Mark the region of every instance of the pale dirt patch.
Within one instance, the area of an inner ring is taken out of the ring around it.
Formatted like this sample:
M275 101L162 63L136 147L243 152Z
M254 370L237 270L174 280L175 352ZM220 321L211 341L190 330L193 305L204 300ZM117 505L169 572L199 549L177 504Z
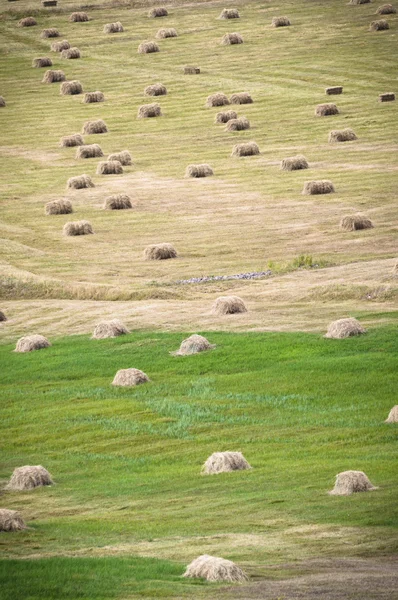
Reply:
M30 160L35 162L50 163L64 157L61 153L52 152L48 152L38 149L32 150L28 150L24 148L20 147L8 146L0 146L0 155L7 156L14 156L26 160Z

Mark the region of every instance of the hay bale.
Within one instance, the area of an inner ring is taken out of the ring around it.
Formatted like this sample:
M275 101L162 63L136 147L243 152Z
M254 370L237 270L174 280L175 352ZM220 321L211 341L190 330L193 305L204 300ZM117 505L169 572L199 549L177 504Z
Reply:
M273 17L271 23L272 27L280 27L289 26L292 24L287 16L280 16L278 17Z
M10 532L23 530L27 528L24 521L18 512L13 510L4 509L0 509L0 531L6 532Z
M339 111L337 107L334 103L323 103L325 104L320 104L316 106L315 111L315 116L327 116L339 114Z
M55 38L60 36L59 31L55 28L50 28L42 30L40 37L44 39L51 38Z
M226 451L224 452L215 452L207 459L202 468L201 473L209 475L217 474L225 472L230 472L238 470L247 470L252 468L246 460L241 452L236 452Z
M141 105L138 110L137 118L150 118L155 117L162 116L161 108L159 104L155 103L150 104L142 105Z
M358 213L358 214L344 216L340 222L340 227L345 231L353 231L373 228L374 226L372 222L369 218L364 215Z
M125 194L116 194L118 195L113 195L105 199L103 208L106 210L119 210L130 209L132 208L132 204L131 200L129 196Z
M32 63L32 67L35 68L42 68L52 66L52 64L53 64L51 59L47 57L40 57L42 58L37 58L33 59Z
M304 195L313 195L334 193L335 189L333 183L328 180L320 180L316 181L311 181L305 182L302 193Z
M71 47L69 42L67 40L63 40L61 41L53 42L51 45L51 51L56 52L61 52L70 48Z
M229 45L242 44L243 40L242 35L236 32L232 32L234 33L227 33L223 36L221 41L221 45Z
M31 17L26 17L22 19L18 22L18 26L21 27L27 27L36 26L37 24L37 22L33 17L29 16Z
M0 322L3 322L7 321L7 318L4 312L0 310Z
M72 134L74 135L70 135L62 137L60 141L60 146L63 147L74 147L84 145L84 141L83 137L79 134Z
M109 155L107 159L109 161L118 161L124 166L128 166L132 165L132 158L129 151L125 150L118 153L114 153Z
M123 32L124 30L123 26L122 26L121 22L115 22L113 23L109 23L104 25L103 32L108 34L115 33Z
M89 92L84 95L83 103L95 103L104 102L105 98L103 93L99 91L94 91L96 92Z
M94 329L93 334L91 339L99 339L114 338L129 333L128 329L125 326L119 319L113 319L109 321L103 321L97 324Z
M98 144L92 144L86 145L78 146L75 158L78 159L86 159L104 156L103 152L101 148Z
M240 131L250 129L250 124L249 120L245 117L239 117L241 118L233 119L229 120L226 125L225 130L228 131Z
M395 94L392 92L388 93L384 93L379 95L379 101L382 102L386 102L395 101Z
M372 484L364 472L360 471L354 471L350 470L337 474L334 488L329 493L329 495L334 495L345 496L360 492L374 491L374 490L379 489Z
M57 6L57 0L42 0L42 6L46 8L47 7L53 7Z
M165 95L167 94L167 90L165 86L161 83L157 83L157 84L150 85L145 88L144 93L145 95L150 96L156 96Z
M142 42L138 47L138 53L154 53L159 52L159 46L153 41L145 41L147 42Z
M63 71L59 70L47 70L44 75L42 81L42 83L48 83L48 84L52 83L65 82L66 78L66 77Z
M83 93L83 89L81 84L80 82L76 80L71 80L73 81L65 81L61 84L60 89L60 95L77 95Z
M89 21L89 17L87 13L85 12L72 12L69 18L70 23L71 22L87 22Z
M62 58L67 59L77 59L81 58L80 50L76 47L71 47L71 48L63 50L62 49L61 56Z
M223 93L217 92L219 93L215 93L208 96L205 105L208 107L214 107L228 105L230 104L228 97Z
M45 206L45 214L50 215L69 214L73 212L73 208L71 203L69 200L61 199L48 202Z
M217 113L215 117L215 123L226 123L231 120L233 119L237 119L238 117L237 113L235 111L231 110L230 111L222 112Z
M191 165L187 166L185 173L185 177L197 178L201 178L210 176L214 174L213 169L207 164L199 164L197 165Z
M233 19L240 18L239 12L238 9L233 8L231 9L224 8L221 13L219 17L219 19Z
M194 334L189 337L183 340L179 348L176 352L170 353L175 356L185 356L194 354L198 353L212 349L217 346L213 344L210 344L208 340L204 337L198 334Z
M198 67L187 65L183 67L183 70L184 74L200 74L200 68Z
M40 486L48 486L53 484L53 482L50 474L41 464L36 466L25 466L14 469L13 473L8 484L7 483L6 489L10 490L19 491L30 490Z
M147 375L143 371L133 368L126 369L122 369L117 372L111 384L115 386L130 387L138 385L143 384L150 381Z
M373 21L370 25L369 30L372 31L379 31L388 30L389 28L389 24L387 20L383 19L375 21Z
M106 124L103 120L99 119L100 120L91 121L87 121L83 126L82 133L90 135L93 134L100 134L107 133L108 129Z
M352 5L360 5L370 3L370 0L350 0L349 4Z
M246 306L244 302L240 297L236 296L222 296L216 299L213 305L212 310L215 314L224 315L230 314L243 313L247 312Z
M151 245L145 248L143 256L145 260L163 260L175 258L177 257L177 252L173 245L169 243L160 243Z
M242 583L248 580L248 577L243 570L232 561L218 557L216 557L205 554L198 557L191 562L187 567L183 576L191 578L200 578L212 582L219 582Z
M112 160L114 161L102 161L98 164L96 172L98 174L105 175L118 174L122 174L123 172L123 168L120 162L116 160Z
M328 139L329 143L353 141L358 139L356 135L352 129L350 128L345 128L347 129L339 130L334 130L329 133Z
M282 160L281 165L281 169L288 171L300 170L310 168L307 159L302 155L298 155L293 157L289 157Z
M91 224L86 220L80 220L82 221L68 222L63 226L63 235L68 236L78 236L92 234L94 233Z
M398 405L395 405L390 411L388 416L386 420L384 421L387 423L397 423L398 421Z
M148 17L151 18L155 18L168 16L168 12L166 8L164 7L155 7L149 12Z
M67 184L67 188L77 189L90 188L95 187L95 186L90 176L84 174L80 176L75 176L68 179Z
M233 104L252 104L253 102L252 98L249 93L245 92L240 92L242 93L236 93L231 95L230 99L230 103Z
M155 37L158 39L163 39L176 37L178 36L177 31L173 28L163 28L158 30Z
M376 12L376 14L382 15L389 14L396 14L397 11L395 7L394 8L392 4L386 4L379 7L378 8Z
M240 157L256 155L261 154L258 146L256 142L251 141L251 142L242 143L234 145L232 151L231 156L235 156Z
M34 335L26 336L19 339L16 345L15 352L22 353L29 352L46 348L51 346L51 344L45 337L41 335L36 334Z
M4 107L6 106L6 102L3 96L0 96L0 107Z
M337 95L342 94L343 90L343 87L341 86L336 86L332 87L329 87L325 89L326 96L327 95Z
M343 339L354 336L360 335L366 333L366 329L364 329L360 323L354 318L343 318L330 323L327 332L324 336L325 338L334 339Z

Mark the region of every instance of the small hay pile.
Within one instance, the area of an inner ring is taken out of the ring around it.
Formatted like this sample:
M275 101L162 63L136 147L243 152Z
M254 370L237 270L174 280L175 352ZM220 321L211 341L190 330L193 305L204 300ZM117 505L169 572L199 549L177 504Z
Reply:
M240 92L242 93L236 93L230 96L230 103L233 104L252 104L253 100L249 93L245 92Z
M234 145L231 155L232 156L242 157L256 155L260 154L260 150L257 143L251 142L242 143Z
M370 0L350 0L349 4L352 5L360 5L370 3Z
M233 119L229 120L226 125L225 130L228 131L239 131L246 130L250 129L250 124L249 120L245 117L239 117L241 118Z
M314 181L305 182L302 193L304 195L313 195L334 193L335 189L333 183L328 180L320 180Z
M238 117L237 113L235 111L231 110L230 111L222 112L217 113L215 117L215 123L226 123L231 120L233 119L237 119Z
M175 258L177 257L177 252L173 245L169 243L163 243L159 244L154 244L149 246L145 248L143 256L145 260L163 260Z
M339 114L339 111L337 107L334 103L323 103L325 104L320 104L316 106L315 111L315 116L327 116Z
M389 24L387 20L383 19L375 21L373 21L370 25L369 30L372 31L381 31L388 30L389 28Z
M78 95L84 92L81 83L77 80L73 80L71 81L65 81L61 84L60 89L60 95Z
M103 208L106 210L119 210L130 209L132 208L132 204L131 200L129 196L125 194L116 194L118 195L113 195L105 199Z
M108 132L108 129L106 124L103 120L99 119L100 120L91 121L87 121L83 126L82 133L90 135L93 134L103 134Z
M242 583L248 580L248 578L244 571L233 562L229 560L204 554L198 557L191 562L187 567L183 576L191 578L200 578L212 582L219 582Z
M343 90L343 87L341 86L336 86L332 87L329 87L325 89L326 96L327 95L337 95L342 94Z
M282 160L281 165L281 169L288 171L300 170L310 168L307 159L302 155L298 155L293 157L289 157Z
M114 153L109 155L107 158L108 161L116 161L120 162L123 166L128 166L132 165L132 158L129 151L125 150L118 153Z
M384 93L379 95L379 101L382 102L386 102L395 101L395 94L392 92L388 93Z
M133 368L127 369L122 369L117 372L111 384L115 386L129 387L139 385L150 381L147 375L143 371Z
M185 74L200 74L200 68L198 67L193 66L189 65L185 65L183 68L184 75Z
M15 352L23 353L41 349L46 348L51 346L51 344L45 337L41 335L35 334L36 335L27 336L23 337L18 340L16 345Z
M78 189L91 188L95 187L95 186L90 176L83 174L84 175L76 176L72 177L68 179L67 184L67 188Z
M354 493L372 491L379 489L372 484L364 472L360 471L354 471L350 470L348 471L342 472L337 475L334 488L328 494L331 495L347 496Z
M75 158L78 159L86 159L104 156L103 152L101 148L98 144L92 144L86 145L78 146Z
M231 45L242 44L243 40L242 35L236 32L232 32L234 33L226 33L223 37L221 41L221 45Z
M14 470L9 482L5 489L17 491L30 490L40 486L48 486L53 484L53 482L50 474L41 464L36 466L25 466L17 468Z
M168 16L168 12L166 8L164 7L155 7L149 12L148 17L151 18L155 18Z
M71 48L63 50L61 53L61 57L65 59L78 59L81 57L80 50L76 47L71 47Z
M398 405L395 405L390 411L388 416L385 422L388 423L397 423L398 421Z
M13 510L4 509L0 509L0 531L6 532L10 532L23 530L27 528L24 521L18 512Z
M35 68L40 68L49 67L53 64L51 59L47 57L39 57L41 58L37 58L33 59L32 63L32 67Z
M50 215L69 214L73 212L73 208L71 203L69 200L61 199L48 202L45 206L45 214Z
M40 37L44 39L60 37L59 31L55 28L49 28L43 30Z
M357 214L344 216L340 222L340 227L345 231L354 231L373 228L374 226L372 222L369 218L359 213Z
M7 318L4 312L2 311L0 311L0 322L4 322L7 321Z
M129 333L128 329L125 326L119 319L113 319L109 321L103 321L97 324L94 329L93 334L91 339L99 339L114 338Z
M124 31L124 29L121 22L116 22L112 23L109 23L104 25L103 32L108 34L115 33L119 33Z
M37 25L37 21L32 17L25 17L18 22L18 26L21 27L29 27Z
M357 319L353 318L343 318L330 323L327 332L324 336L325 338L334 339L343 339L354 336L360 335L366 333L366 329L364 329Z
M159 46L153 41L145 41L147 42L142 42L138 47L138 53L143 53L141 54L148 53L154 53L159 52Z
M86 220L80 220L82 221L69 222L64 225L63 230L63 234L66 236L78 236L92 234L94 233L91 224Z
M53 42L51 45L51 51L56 52L61 52L70 48L71 47L69 42L67 40L63 40L61 41Z
M219 19L233 19L240 18L240 17L238 9L233 9L235 8L230 9L224 8L221 13L219 17Z
M201 178L210 176L214 174L213 169L207 164L199 164L197 165L191 165L187 166L185 173L185 177L197 178Z
M210 344L208 340L203 336L196 334L194 334L189 337L183 340L179 348L176 352L170 353L175 356L184 356L191 355L212 349L217 346L213 344Z
M280 27L289 26L292 24L287 16L280 16L278 17L273 17L272 20L272 24L271 22L272 27Z
M89 21L89 17L87 13L85 12L72 12L69 18L70 23L71 22L87 22Z
M158 30L155 37L158 39L163 39L177 37L178 35L176 29L172 28L163 28Z
M83 101L83 103L95 103L104 102L105 98L103 93L99 91L94 91L96 92L91 92L85 93Z
M123 174L123 168L120 162L116 160L111 161L102 161L98 164L96 172L97 174L106 175Z
M334 130L329 133L328 139L329 143L353 141L358 139L354 131L350 128L345 128L347 129L339 130Z
M52 7L57 6L57 0L42 0L42 6L45 7Z
M65 82L66 78L65 73L61 70L47 70L44 75L42 81L42 83L48 83L48 84L61 82Z
M394 8L392 4L386 4L379 7L378 8L376 12L376 14L382 15L389 14L396 14L397 11L395 7Z
M6 106L6 102L3 96L0 96L0 107L4 107Z
M218 92L219 93L215 93L208 96L205 105L208 107L215 107L220 106L229 105L230 103L228 98L224 93Z
M240 297L236 296L222 296L217 298L214 304L212 309L215 314L222 315L226 315L240 313L244 313L248 311L244 302Z
M74 135L70 135L62 137L60 141L60 146L63 147L74 147L84 145L84 140L81 134L72 134Z
M215 452L207 459L202 468L201 474L211 475L239 470L247 470L252 468L246 460L241 452L224 451L226 452Z
M167 90L165 86L164 85L160 83L155 83L157 84L150 85L145 88L144 93L145 95L150 96L156 96L165 95L167 94Z
M159 104L155 103L151 103L153 104L149 104L141 105L138 110L137 117L140 118L150 118L162 116L161 108Z

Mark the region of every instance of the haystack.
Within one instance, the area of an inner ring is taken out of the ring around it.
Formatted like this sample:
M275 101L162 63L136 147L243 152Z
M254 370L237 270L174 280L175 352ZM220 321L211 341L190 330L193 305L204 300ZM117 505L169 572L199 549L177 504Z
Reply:
M325 104L320 104L316 106L315 111L315 116L327 116L339 114L339 111L337 107L334 103L323 103Z
M159 104L155 103L151 103L153 104L148 104L142 105L139 107L137 117L140 118L150 118L155 117L162 116L161 108Z
M394 8L392 4L386 4L379 7L378 8L376 12L376 14L382 15L389 14L396 14L397 11L395 7Z
M84 145L84 141L83 137L79 134L72 134L74 135L70 135L62 137L60 141L60 146L63 147L74 147Z
M116 194L118 195L113 195L105 199L103 208L106 210L121 210L128 209L132 208L132 204L131 199L128 195L124 194Z
M230 103L233 104L249 104L253 103L253 100L249 93L245 92L239 92L241 93L236 93L231 95L230 99Z
M150 85L145 88L144 93L145 95L150 96L156 96L165 95L167 94L167 90L165 86L164 85L160 83L155 83L157 84Z
M148 377L145 373L140 370L133 368L127 369L122 369L117 372L113 380L112 385L116 386L129 387L139 385L150 381Z
M185 177L197 178L201 178L210 176L214 174L213 169L207 164L199 164L197 165L191 165L187 166L185 173Z
M240 18L239 12L238 9L231 8L231 9L224 8L221 13L219 17L219 19L233 19Z
M67 184L67 188L79 189L96 187L95 186L90 176L83 174L84 175L76 176L72 177L68 179Z
M168 12L166 8L164 7L155 7L149 12L148 16L151 18L163 17L168 16Z
M240 567L239 567L232 561L218 557L211 556L206 554L200 556L192 561L187 567L183 576L191 578L201 578L211 582L220 582L241 583L247 581L248 577Z
M87 22L89 21L89 17L87 13L85 12L72 12L69 18L70 23L71 22Z
M245 117L239 117L241 118L233 119L229 120L226 125L225 130L228 131L239 131L246 130L250 129L250 124L249 120Z
M123 173L123 168L120 162L116 160L110 161L102 161L98 164L96 172L98 174L104 175L121 174Z
M185 74L200 74L200 68L195 66L185 65L183 68L184 75Z
M232 151L231 156L243 157L248 156L256 155L260 154L260 150L256 142L251 141L251 142L242 143L234 145Z
M158 30L155 37L158 39L163 39L177 37L178 35L176 29L172 28L163 28Z
M94 233L91 224L86 220L80 220L82 221L70 222L66 223L63 228L63 234L66 236L78 236L92 234Z
M49 28L43 30L40 37L44 39L51 38L55 38L60 36L59 31L55 28Z
M372 222L369 218L359 213L357 214L344 216L340 222L340 226L343 230L348 231L353 231L373 228L374 226Z
M35 68L42 68L52 66L52 64L53 64L51 59L47 57L40 57L42 58L37 58L33 59L32 63L32 67Z
M69 214L73 212L73 208L71 203L69 200L61 199L48 202L45 206L45 214L50 215Z
M325 89L326 96L327 95L338 95L342 94L343 90L343 87L341 86L336 86L332 87L329 87Z
M388 423L397 423L398 421L398 405L395 405L390 411L388 417L385 422Z
M350 0L349 4L352 5L360 5L370 3L370 0Z
M289 157L282 160L281 165L281 169L288 171L300 170L310 168L307 159L302 155L298 155L293 157Z
M217 346L213 344L210 344L208 340L204 337L198 334L194 334L189 337L183 340L179 348L176 352L170 353L176 356L185 356L194 354L198 353L212 349Z
M339 130L334 130L329 133L328 141L331 143L336 142L342 142L353 141L358 139L356 135L352 129L350 128L345 128L347 129Z
M107 133L108 129L106 124L103 120L99 119L100 120L91 121L87 121L83 126L82 133L90 135L93 134L100 134Z
M65 81L61 84L60 89L60 94L63 95L77 95L83 93L83 90L82 86L80 82L76 80L71 80L73 81Z
M395 94L392 92L388 93L384 93L379 95L379 101L382 102L386 102L395 101Z
M124 30L123 26L122 26L121 22L115 22L113 23L109 23L104 25L103 32L108 34L115 33L123 32Z
M132 165L132 158L130 152L126 150L125 150L118 153L114 153L109 155L107 158L108 161L116 161L120 162L123 166L128 166Z
M213 306L213 312L220 315L234 314L239 313L244 313L248 311L244 302L240 297L236 296L222 296L217 298Z
M324 336L325 338L336 339L344 339L350 337L355 336L366 333L366 329L354 318L343 318L330 323L327 332Z
M208 107L215 107L220 106L229 105L230 103L228 98L224 93L218 92L219 93L215 93L208 96L205 105Z
M372 484L364 472L360 471L354 471L350 470L337 474L334 488L328 493L331 495L335 495L346 496L354 493L371 491L379 489Z
M13 510L4 509L0 509L0 531L6 532L10 532L23 530L27 528L24 521L18 512Z
M226 123L231 120L233 119L237 119L238 117L237 113L235 111L231 110L230 111L222 112L217 113L215 117L215 123Z
M215 452L207 459L202 468L202 474L212 475L213 474L217 474L225 472L230 472L238 470L247 470L252 468L246 460L241 452L236 452L226 451L224 452Z
M6 102L3 96L0 96L0 107L4 107L6 106Z
M61 52L70 48L71 47L69 42L67 40L63 40L61 41L53 42L51 45L51 51L57 52Z
M18 22L18 26L21 27L29 27L37 25L37 21L32 17L25 17Z
M305 182L302 193L304 195L313 195L334 193L335 189L333 183L328 180L320 180L314 181Z
M125 326L119 319L113 319L109 321L103 321L97 324L94 329L93 334L91 339L101 339L112 338L129 333L128 329Z
M42 6L45 7L53 7L57 6L57 0L42 0Z
M65 59L78 59L81 57L80 50L76 47L71 47L71 48L63 50L61 53L61 57Z
M50 474L41 464L36 466L25 466L17 468L14 470L9 482L5 489L17 491L29 490L41 486L48 486L53 484L53 482Z
M236 32L232 32L234 33L227 33L223 36L221 41L221 45L229 45L242 44L243 40L242 35Z
M145 41L147 42L142 42L138 47L138 53L154 53L159 52L159 46L153 41Z
M388 30L389 28L389 24L387 20L383 19L375 21L373 21L370 25L369 30L372 31L379 31Z
M177 256L177 252L173 245L169 243L161 243L159 244L154 244L147 247L144 251L144 256L143 254L145 260L162 260L176 258Z
M34 335L26 336L19 339L16 345L15 352L23 353L41 349L46 348L51 346L51 344L45 337L41 335L36 334Z
M47 70L44 75L42 81L42 83L47 83L51 84L52 83L65 82L66 78L65 73L61 70Z
M95 103L104 102L105 98L103 93L99 91L94 91L96 92L89 92L84 95L83 103Z
M98 144L92 144L90 145L82 145L77 148L75 159L86 159L104 156L103 152L101 148Z
M292 24L287 16L280 16L278 17L274 17L273 16L271 25L274 27L280 27L289 26Z
M2 311L0 311L0 322L4 322L7 321L7 318L4 312Z

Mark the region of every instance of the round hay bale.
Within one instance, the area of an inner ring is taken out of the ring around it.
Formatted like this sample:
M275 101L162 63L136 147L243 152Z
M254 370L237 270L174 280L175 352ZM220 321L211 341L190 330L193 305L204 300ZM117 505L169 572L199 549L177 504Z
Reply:
M388 416L385 422L388 423L397 423L398 421L398 405L395 405L390 411Z
M163 28L158 30L155 37L158 39L163 39L176 37L178 36L177 31L173 28Z
M376 14L382 15L389 14L396 14L397 11L395 7L394 8L392 4L386 4L379 7L378 8L376 12Z
M231 45L242 44L243 40L242 35L236 32L232 32L234 33L225 33L221 40L221 45Z
M29 16L31 17L26 17L22 19L18 22L18 26L21 27L27 27L36 26L37 24L37 22L33 17Z
M216 557L205 554L200 556L192 561L187 567L183 576L191 578L200 578L212 582L220 582L241 583L247 581L248 577L243 570L232 561L218 557Z
M113 161L102 161L98 164L96 172L97 174L106 175L123 174L123 168L120 162L116 160Z
M249 120L245 117L239 117L241 118L233 119L229 120L226 125L225 130L228 131L239 131L246 130L250 129L250 124Z
M0 310L0 322L3 322L7 321L7 318L4 312Z
M143 53L141 54L148 53L154 53L159 52L159 46L153 41L145 41L147 42L142 42L138 47L138 53Z
M218 112L215 117L215 123L226 123L231 120L233 119L237 119L238 117L237 113L235 111L231 110L230 111L222 112Z
M85 93L83 101L83 103L95 103L104 102L105 98L103 93L99 91L94 91L96 92L91 92Z
M177 356L184 356L191 355L212 349L217 346L213 344L210 344L208 340L203 336L196 334L194 334L189 337L183 340L179 348L176 352L172 352L171 354Z
M87 145L78 146L75 158L78 159L86 159L104 156L103 152L101 148L98 144L93 144Z
M334 495L345 496L360 492L374 491L374 490L379 489L372 484L364 472L360 471L354 471L350 470L337 474L334 488L329 493L329 495Z
M353 231L373 228L374 226L372 222L369 218L364 215L358 213L358 214L344 216L340 222L340 227L345 231Z
M173 245L169 243L160 243L151 245L145 248L143 256L145 260L163 260L175 258L177 257L177 252Z
M128 195L124 194L116 194L118 195L113 195L105 199L103 208L106 210L117 210L132 209L132 204L131 199Z
M353 141L358 139L356 135L352 129L350 128L345 128L347 129L330 131L328 139L329 143Z
M76 80L71 80L73 81L65 81L61 84L60 89L60 95L78 95L84 92L81 84L80 82Z
M46 348L51 346L51 344L44 336L36 334L37 335L32 335L23 337L18 340L16 345L15 352L23 353L41 349Z
M80 50L76 47L71 47L71 48L63 50L62 49L61 56L62 58L67 59L77 59L81 58Z
M145 88L144 93L145 95L150 96L156 96L165 95L167 94L167 90L165 86L164 85L160 83L155 83L157 84L150 85Z
M137 118L150 118L162 116L161 108L159 104L155 103L151 103L153 104L149 104L141 105L138 110Z
M83 137L79 134L72 134L74 135L70 135L62 137L60 141L60 146L63 147L73 147L80 146L84 145L84 141Z
M327 332L324 336L325 338L334 339L343 339L354 336L360 335L366 333L366 329L354 318L343 318L330 323Z
M44 39L60 37L59 31L55 28L49 28L43 30L40 37Z
M4 107L6 106L6 102L3 96L0 96L0 107Z
M124 29L121 23L122 22L115 22L113 23L109 23L104 25L103 32L108 34L115 33L119 33L124 31Z
M67 40L63 40L61 41L53 42L51 45L51 51L56 52L61 52L70 48L71 47L69 42Z
M326 96L327 95L338 95L342 94L343 90L343 87L341 86L336 86L332 87L329 87L325 89Z
M379 101L382 102L386 102L395 101L395 94L392 92L388 93L384 93L379 95Z
M73 212L73 208L71 203L69 200L61 199L48 202L45 206L45 214L50 215L69 214Z
M78 236L92 234L94 233L91 224L86 220L80 220L82 221L68 222L63 226L63 234L66 236Z
M208 96L206 101L205 106L210 107L214 107L228 105L230 104L228 97L223 93L219 92L215 93Z
M68 179L67 184L67 188L78 189L91 188L95 187L95 186L90 176L83 174L84 175L76 176L72 177Z
M383 19L375 21L373 21L370 25L369 30L372 31L381 31L388 30L389 28L389 24L387 20Z
M147 375L143 371L133 368L126 369L122 369L117 372L111 384L115 386L130 387L138 385L143 384L150 381Z
M84 124L82 129L82 133L90 135L95 134L103 134L108 132L108 129L106 124L103 120L99 119L99 120L92 121L88 121Z
M233 104L252 104L253 100L249 93L245 92L239 92L241 93L236 93L231 95L230 99L230 103Z
M302 155L298 155L293 157L289 157L282 160L281 165L281 169L288 171L300 170L310 168L307 159Z
M244 313L248 311L244 302L240 297L236 296L222 296L217 298L214 304L212 309L215 314L222 315L234 314L239 313Z
M320 104L316 106L315 111L315 116L327 116L339 114L339 111L337 107L334 103L323 103L325 104Z
M53 482L50 474L41 464L36 466L25 466L17 468L14 470L9 482L5 488L9 490L19 491L30 490L40 486L48 486L53 484Z
M71 22L87 22L89 21L89 17L87 13L85 12L72 12L69 18L70 23Z
M123 166L128 166L132 165L132 158L129 151L125 150L118 153L114 153L109 155L107 159L109 161L116 161L120 162Z
M99 339L114 338L129 333L128 329L125 326L119 319L113 319L109 321L103 321L97 324L94 329L93 334L91 339Z
M166 8L164 7L155 7L149 12L148 17L151 18L155 18L168 16L168 12Z
M46 83L48 84L61 82L65 82L66 78L65 73L61 70L47 70L44 75L42 81L42 83Z
M200 74L200 68L195 66L185 65L183 68L183 73L186 74Z
M243 157L248 156L256 155L260 154L260 150L256 142L251 141L251 142L242 143L234 145L232 151L231 156Z
M24 521L18 512L13 510L4 509L0 509L0 531L7 532L11 532L23 530L27 528Z
M52 64L53 64L51 59L47 57L40 57L42 58L37 58L33 59L32 63L32 67L35 68L42 68L52 66Z
M219 17L219 19L233 19L240 18L240 17L238 9L232 8L228 9L224 8L221 13Z
M304 183L302 194L305 195L314 195L334 193L335 189L333 183L328 180L320 180L316 181L309 181Z
M185 173L185 177L197 178L201 178L210 176L214 174L213 169L207 164L199 164L197 165L191 165L187 166Z
M202 468L201 474L211 475L239 470L247 470L252 468L246 460L241 452L236 452L226 451L224 452L215 452L207 459Z
M272 27L280 27L289 26L292 24L287 16L280 16L278 17L273 17L271 23Z

